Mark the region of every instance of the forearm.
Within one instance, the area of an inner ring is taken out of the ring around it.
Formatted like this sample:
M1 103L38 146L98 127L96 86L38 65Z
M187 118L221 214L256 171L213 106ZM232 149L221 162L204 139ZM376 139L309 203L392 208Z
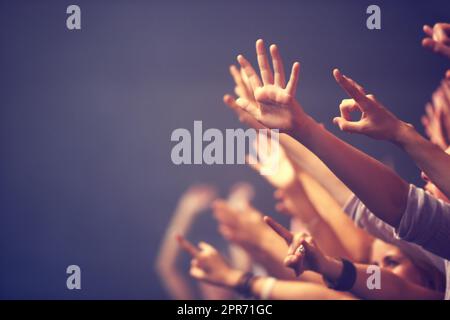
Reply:
M306 179L306 174L301 173L299 179L294 182L294 184L298 184L298 187L292 186L293 190L291 197L295 197L295 207L296 215L304 224L309 233L317 242L320 248L327 254L344 258L349 258L349 254L342 245L341 241L331 227L318 212L307 193L305 189L308 183Z
M443 299L443 293L428 289L412 283L400 277L393 273L382 268L377 269L380 271L379 288L368 286L374 284L369 277L376 277L374 273L368 272L369 265L361 264L355 264L356 272L356 279L354 284L350 291L357 296L364 299L372 300L381 299L381 300L410 299L420 300L425 299ZM341 261L327 257L320 270L324 277L334 282L340 277L343 269L343 265Z
M413 300L436 299L443 299L443 293L431 290L412 283L403 278L400 277L393 273L382 268L380 268L380 289L369 289L368 280L372 274L367 272L369 265L356 264L355 266L357 270L357 278L355 284L351 290L354 294L365 299L400 300Z
M297 123L291 134L295 138L300 141L323 161L339 179L347 185L347 186L374 214L394 227L397 227L400 221L407 204L408 188L408 184L389 168L381 163L339 139L322 127L310 117L305 117L302 121Z
M195 298L195 293L183 272L180 272L176 263L180 254L180 250L173 236L166 235L163 241L160 251L156 260L156 271L160 277L163 285L173 299L191 299Z
M298 141L286 134L280 134L279 140L281 145L282 145L288 154L290 159L295 162L298 166L322 185L333 197L341 206L343 206L352 193L316 155L315 155Z
M450 170L448 170L450 166L450 156L440 148L424 138L412 127L406 124L402 124L400 132L394 143L398 145L414 160L417 165L440 190L448 197L450 197Z
M325 223L333 230L333 234L339 238L339 244L349 255L352 261L363 262L367 262L370 256L373 241L373 237L363 230L357 227L351 219L343 211L341 207L320 184L308 175L303 174L298 177L303 183L307 195L317 212ZM327 253L334 256L339 256L335 254Z
M340 292L329 289L322 285L314 283L295 281L285 281L277 280L274 284L268 298L275 300L311 300L316 299L318 300L356 299L347 293ZM260 299L265 287L267 279L269 278L262 277L255 279L252 285L252 294Z
M180 255L180 248L175 239L175 234L186 234L191 226L193 218L193 212L190 210L184 210L183 206L179 205L175 211L167 229L163 237L162 241L156 261L156 270L162 279L162 283L171 296L175 299L192 299L195 297L195 293L189 284L187 278L179 270L177 264L177 260Z
M185 275L184 277L184 272L181 272L174 267L170 266L162 266L162 264L160 269L158 266L158 273L161 279L161 283L167 292L173 299L178 300L184 300L195 299L196 296L194 288L190 285L189 281Z
M249 250L249 255L250 253L254 260L265 268L269 275L281 279L288 279L292 280L295 279L295 273L290 269L285 267L283 262L288 249L287 245L283 242L273 241L262 243L260 248Z

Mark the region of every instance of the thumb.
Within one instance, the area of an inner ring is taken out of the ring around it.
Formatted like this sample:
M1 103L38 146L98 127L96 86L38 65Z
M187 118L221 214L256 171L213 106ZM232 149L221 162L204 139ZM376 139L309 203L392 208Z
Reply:
M203 251L215 251L214 247L209 244L205 242L201 241L200 243L199 241L198 247Z
M357 122L355 122L349 121L341 117L336 117L333 119L333 123L339 126L340 130L343 131L353 133L360 133L361 131L361 125Z

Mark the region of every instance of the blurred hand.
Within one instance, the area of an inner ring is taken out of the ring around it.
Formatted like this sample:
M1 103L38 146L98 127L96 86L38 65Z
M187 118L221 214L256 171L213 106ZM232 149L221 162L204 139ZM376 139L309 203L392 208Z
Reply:
M256 150L256 159L253 155L248 155L247 162L251 167L263 176L270 184L276 188L282 188L286 187L294 181L296 177L296 172L295 165L288 157L282 146L278 144L273 147L270 139L254 139L254 150Z
M275 208L279 213L286 214L292 217L298 218L301 222L307 225L312 222L317 220L315 215L311 215L311 214L307 208L305 208L305 203L310 203L307 195L303 185L299 180L295 180L290 184L286 187L277 189L274 193L274 196L277 202Z
M422 115L421 121L425 129L426 134L429 138L431 142L432 142L444 150L448 147L448 141L446 135L444 131L444 127L443 118L444 116L441 108L436 107L435 108L433 104L429 103L425 107L426 113L423 117Z
M231 288L236 286L243 273L237 270L232 269L216 249L210 245L201 241L197 247L181 236L177 236L177 240L179 244L184 250L190 254L192 258L191 262L190 275L198 280L207 282L212 284Z
M396 141L400 129L404 123L400 120L380 103L376 99L373 95L367 95L362 87L353 80L341 74L339 70L335 69L333 74L337 82L352 99L343 99L340 105L340 110L341 116L333 119L333 122L338 125L341 130L347 132L364 134L373 138L383 140ZM350 113L353 111L361 111L361 118L357 121L352 121Z
M244 210L255 196L255 191L252 185L246 182L238 182L231 187L228 195L227 202L233 209L238 210Z
M293 234L288 230L271 218L266 216L264 219L267 224L288 244L289 248L284 262L285 266L293 269L297 276L301 275L304 271L309 270L321 273L322 271L322 267L325 266L327 257L322 252L315 243L311 237L303 233L299 233Z
M253 92L250 85L247 77L242 69L239 70L235 65L230 65L230 73L233 79L235 84L235 88L234 90L238 98L245 99L248 103L250 105L249 109L253 109L257 108L257 103L254 97ZM247 125L252 128L257 129L262 129L267 128L259 122L248 112L240 107L236 102L235 98L229 94L226 94L223 99L225 104L226 104L238 115L239 121Z
M426 36L422 41L422 45L426 48L431 50L436 53L440 54L450 59L450 24L446 23L437 23L432 27L425 25L422 30L425 32Z
M267 247L280 242L280 240L270 229L264 222L262 214L249 204L241 211L236 210L224 201L220 200L216 200L213 204L213 208L214 216L219 224L218 228L221 235L227 240L237 244L244 248L250 254L255 258L255 256L266 251Z
M447 80L447 78L442 80L440 85L436 92L437 94L437 101L433 100L433 104L435 104L441 108L443 115L444 130L446 133L447 139L450 145L450 76Z
M195 184L190 186L187 190L182 196L179 202L180 212L195 214L197 214L205 210L210 207L211 203L216 196L216 190L212 186L204 184Z
M303 113L302 109L295 99L295 94L299 76L299 70L300 66L298 62L293 64L290 80L286 85L283 63L276 45L272 45L270 49L274 70L274 74L272 74L263 41L261 39L256 42L256 50L261 76L261 80L249 62L240 54L237 59L241 67L244 71L250 84L251 94L246 97L241 96L235 103L250 114L263 125L271 129L279 129L285 132L289 132L293 127L295 119L300 117ZM252 100L252 93L255 100Z

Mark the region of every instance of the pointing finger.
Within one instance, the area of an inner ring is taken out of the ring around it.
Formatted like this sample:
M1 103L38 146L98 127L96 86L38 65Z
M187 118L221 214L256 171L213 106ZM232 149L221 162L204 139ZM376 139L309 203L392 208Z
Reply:
M265 215L264 220L278 235L279 235L285 240L288 245L292 242L293 238L293 236L291 232L277 222L271 218Z
M341 74L341 72L337 69L333 69L333 75L336 81L348 95L354 99L358 103L360 107L363 111L367 110L367 105L368 99L365 94L361 86L359 86L356 82L349 78Z
M178 236L176 238L179 244L182 248L183 249L189 253L192 257L196 257L198 255L199 251L197 247L180 235L176 235Z

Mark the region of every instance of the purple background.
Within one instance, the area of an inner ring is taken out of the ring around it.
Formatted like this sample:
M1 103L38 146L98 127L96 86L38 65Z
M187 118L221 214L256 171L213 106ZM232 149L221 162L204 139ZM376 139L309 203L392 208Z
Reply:
M421 48L422 24L450 20L450 1L376 1L382 11L382 31L369 31L365 26L367 6L373 1L98 1L1 1L0 6L0 279L0 298L59 298L63 299L120 298L154 299L167 297L154 272L154 256L178 196L193 182L210 182L216 184L224 195L233 183L244 179L257 185L256 206L268 214L273 212L272 189L246 166L174 166L170 159L170 133L180 127L192 129L194 120L202 120L205 128L236 128L241 126L221 101L223 94L234 89L227 69L238 53L244 53L254 61L254 41L260 37L278 44L288 65L298 59L302 64L298 98L308 112L336 133L330 120L338 113L338 104L345 96L330 76L332 68L338 67L362 83L401 118L422 129L419 121L425 104L450 63ZM418 170L404 154L389 144L346 134L337 134L380 159L392 161L400 174L411 182L420 183ZM68 4L79 4L82 12L82 31L67 31L65 24ZM65 268L75 263L82 268L82 290L67 291ZM218 241L213 220L207 217L201 221L199 239Z

